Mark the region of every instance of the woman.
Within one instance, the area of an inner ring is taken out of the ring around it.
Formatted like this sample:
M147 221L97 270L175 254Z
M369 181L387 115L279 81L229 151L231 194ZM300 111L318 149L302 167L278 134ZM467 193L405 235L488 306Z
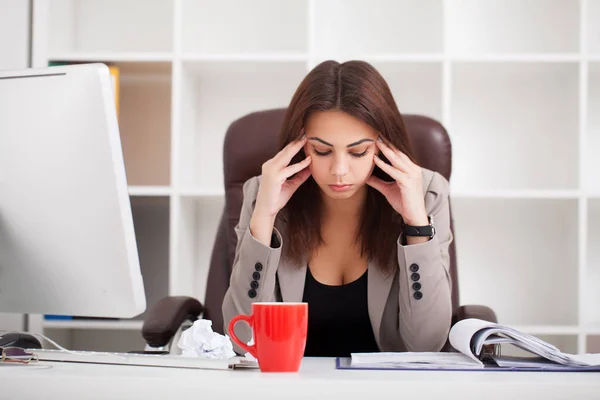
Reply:
M416 165L402 117L385 80L370 64L362 61L325 61L314 68L299 85L287 110L280 134L281 151L262 165L262 175L246 182L243 187L244 201L236 232L238 240L230 284L223 303L225 327L236 314L251 314L251 303L268 301L309 302L309 323L305 356L348 356L353 352L402 351L438 351L445 345L451 322L451 284L449 272L449 246L453 238L450 228L447 180L439 174ZM250 340L251 332L245 324L237 324L236 333L241 340Z

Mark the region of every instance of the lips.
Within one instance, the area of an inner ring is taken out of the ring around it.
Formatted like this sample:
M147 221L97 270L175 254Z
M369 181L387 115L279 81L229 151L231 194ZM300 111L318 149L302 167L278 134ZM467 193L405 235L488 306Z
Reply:
M349 189L353 186L349 184L336 184L334 185L329 185L330 188L335 191L344 191Z

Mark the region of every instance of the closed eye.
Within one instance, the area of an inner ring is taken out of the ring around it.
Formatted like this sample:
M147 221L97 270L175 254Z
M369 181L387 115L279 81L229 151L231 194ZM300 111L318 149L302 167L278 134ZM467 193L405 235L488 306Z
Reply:
M361 157L365 156L368 152L368 150L363 151L365 152L359 153L350 153L352 156L357 157Z
M351 152L350 155L357 158L365 156L368 152L368 149L361 153L357 153ZM319 156L326 156L332 153L329 151L322 152L315 149L314 150L315 154L316 154Z
M314 152L318 155L321 156L325 156L331 154L331 151L321 152L315 149L314 148Z

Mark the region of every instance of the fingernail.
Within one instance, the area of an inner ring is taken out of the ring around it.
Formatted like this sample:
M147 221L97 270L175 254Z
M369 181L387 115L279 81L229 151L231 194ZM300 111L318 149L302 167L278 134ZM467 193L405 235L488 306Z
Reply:
M379 135L377 140L382 143L383 143L383 141Z

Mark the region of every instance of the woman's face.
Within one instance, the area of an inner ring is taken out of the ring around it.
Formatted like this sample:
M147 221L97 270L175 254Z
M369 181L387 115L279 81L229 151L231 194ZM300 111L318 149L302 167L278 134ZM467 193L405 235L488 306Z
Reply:
M351 197L366 184L366 180L370 177L375 166L373 156L379 152L375 142L378 136L377 131L362 121L344 112L331 110L312 113L307 122L304 130L308 139L304 149L306 155L313 156L309 167L314 180L325 194L334 199L346 199Z

